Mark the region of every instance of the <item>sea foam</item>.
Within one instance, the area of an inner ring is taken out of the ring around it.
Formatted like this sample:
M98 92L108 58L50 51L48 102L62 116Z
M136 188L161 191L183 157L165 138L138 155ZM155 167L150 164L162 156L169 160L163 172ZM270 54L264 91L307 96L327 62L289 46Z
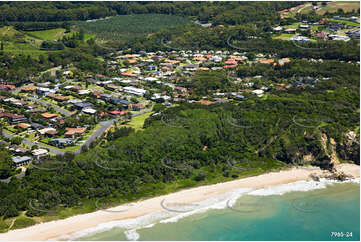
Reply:
M193 204L197 204L197 208L190 211L181 213L166 211L156 212L133 219L121 220L100 224L96 227L84 230L68 235L61 236L54 239L55 240L71 240L85 236L89 236L116 228L121 228L125 229L124 234L128 240L138 240L140 236L137 230L144 228L148 228L152 227L157 223L175 223L181 219L195 214L202 213L212 209L225 209L229 206L233 206L238 198L245 194L250 195L259 196L282 195L289 192L295 192L297 191L304 192L317 189L323 189L327 186L337 183L346 183L351 182L360 184L360 178L356 179L349 179L345 181L341 181L326 179L320 179L320 181L299 181L287 184L267 187L260 189L253 189L245 188L239 189L214 197L195 203Z
M346 183L351 182L356 183L360 183L360 179L359 178L355 179L348 179L344 181L333 180L329 179L322 178L318 181L299 181L291 183L274 186L270 186L265 188L255 190L247 194L249 195L262 196L278 195L282 195L289 192L302 191L306 192L307 191L326 188L327 185L331 185L337 183Z

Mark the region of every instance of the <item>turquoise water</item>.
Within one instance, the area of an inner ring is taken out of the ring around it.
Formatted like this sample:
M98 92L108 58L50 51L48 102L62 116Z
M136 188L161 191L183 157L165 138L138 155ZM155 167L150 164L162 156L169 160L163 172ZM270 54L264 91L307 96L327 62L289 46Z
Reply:
M282 195L259 196L243 195L233 204L223 209L215 209L189 216L172 223L157 223L152 227L139 229L134 232L128 232L128 239L125 234L126 230L122 228L116 228L93 235L80 238L77 240L126 240L134 237L140 240L221 240L229 241L236 240L266 240L270 241L301 240L360 240L360 185L356 183L344 183L329 185L324 189L313 190L305 192L289 192ZM332 236L332 232L343 232L344 236L338 237Z

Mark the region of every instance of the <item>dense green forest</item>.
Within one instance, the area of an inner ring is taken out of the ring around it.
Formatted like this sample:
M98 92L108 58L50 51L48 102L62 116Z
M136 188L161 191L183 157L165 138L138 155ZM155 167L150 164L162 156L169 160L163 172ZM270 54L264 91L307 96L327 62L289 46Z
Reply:
M0 2L0 22L46 22L95 19L116 15L141 14L155 13L160 14L168 14L184 16L197 16L200 21L211 21L220 24L224 23L231 24L237 24L267 19L272 21L278 18L276 11L283 10L297 5L301 2L200 2L137 2L124 1L120 2L68 2L64 3L56 2Z

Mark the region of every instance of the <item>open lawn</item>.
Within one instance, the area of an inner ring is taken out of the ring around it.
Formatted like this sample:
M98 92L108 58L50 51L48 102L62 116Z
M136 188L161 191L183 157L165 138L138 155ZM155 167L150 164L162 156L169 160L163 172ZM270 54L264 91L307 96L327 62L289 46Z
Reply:
M297 29L301 23L299 22L295 22L297 23L294 23L290 25L287 25L281 27L284 29L289 29L287 28Z
M360 24L358 23L346 20L333 19L329 19L329 21L336 22L344 24L351 26L360 26Z
M279 35L275 35L271 37L274 39L286 40L290 40L288 39L295 35L296 34L291 34L283 33Z
M144 122L153 112L149 112L132 118L130 122L123 126L134 128L136 131L142 129Z

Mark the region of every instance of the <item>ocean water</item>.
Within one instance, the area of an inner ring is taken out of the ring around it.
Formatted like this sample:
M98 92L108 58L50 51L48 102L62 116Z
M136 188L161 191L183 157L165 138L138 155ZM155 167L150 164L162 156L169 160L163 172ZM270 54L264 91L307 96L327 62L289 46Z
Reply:
M208 240L221 240L228 241L243 240L247 241L252 240L283 241L290 240L294 241L305 240L341 240L360 241L360 187L359 179L351 182L342 183L323 180L321 182L303 181L256 190L243 189L191 206L182 209L178 207L164 207L172 211L152 214L136 219L125 221L115 221L87 231L83 231L66 239L79 240L101 240L105 241L124 240L196 240L201 241ZM341 232L336 234L332 232Z

